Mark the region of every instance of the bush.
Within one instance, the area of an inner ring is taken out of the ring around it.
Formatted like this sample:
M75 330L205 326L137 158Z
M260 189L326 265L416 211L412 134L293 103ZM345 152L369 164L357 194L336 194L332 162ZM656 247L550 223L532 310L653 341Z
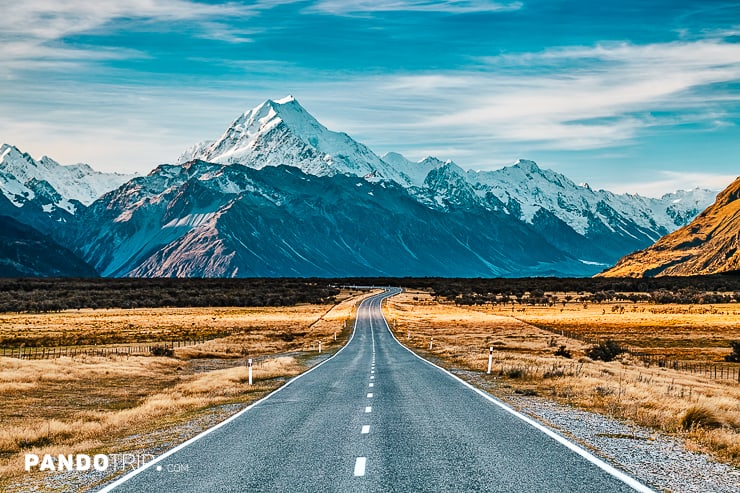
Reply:
M599 360L607 362L612 361L619 355L627 351L626 348L622 347L618 342L609 339L592 348L587 351L587 356L594 360Z
M733 350L731 354L725 357L725 361L730 362L740 362L740 341L731 341L730 344Z
M562 345L555 351L554 356L559 356L570 359L572 356L570 351L566 349L566 345Z
M174 353L173 349L169 348L165 346L153 346L150 351L153 356L172 357Z
M689 430L697 428L703 428L712 429L721 427L722 424L718 416L712 410L702 406L695 405L686 410L680 422L682 429Z

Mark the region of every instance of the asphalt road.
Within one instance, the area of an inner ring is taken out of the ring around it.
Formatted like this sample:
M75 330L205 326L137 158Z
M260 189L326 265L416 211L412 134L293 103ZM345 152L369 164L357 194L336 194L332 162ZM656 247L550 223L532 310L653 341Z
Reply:
M379 308L382 300L398 291L393 290L367 299L360 305L354 335L345 348L324 363L296 379L217 429L209 431L105 489L117 492L328 492L484 491L499 492L622 492L648 489L550 431L525 421L483 392L475 390L448 373L428 363L401 346L391 334Z

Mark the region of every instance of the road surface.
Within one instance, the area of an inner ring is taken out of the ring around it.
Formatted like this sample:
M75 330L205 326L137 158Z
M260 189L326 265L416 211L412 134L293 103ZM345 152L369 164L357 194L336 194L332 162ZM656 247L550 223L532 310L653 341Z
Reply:
M390 332L379 308L383 299L399 292L393 288L363 301L358 309L354 334L346 346L332 358L294 380L217 429L209 431L148 465L106 487L103 491L128 492L329 492L483 491L500 492L618 492L650 490L537 424L529 423L486 394L468 386L450 374L422 360L399 344Z

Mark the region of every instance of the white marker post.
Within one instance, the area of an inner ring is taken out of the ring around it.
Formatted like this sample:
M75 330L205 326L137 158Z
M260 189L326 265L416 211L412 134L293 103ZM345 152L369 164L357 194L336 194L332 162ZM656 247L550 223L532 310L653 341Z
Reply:
M492 363L493 347L491 346L489 350L488 366L487 373L487 374L491 374L492 368Z
M408 331L407 334L407 340L410 340L410 331Z
M252 367L253 361L250 357L250 359L248 359L248 384L251 386L253 384L252 373Z
M320 341L318 341L318 352L321 353L322 349L322 342Z
M334 341L338 340L337 339L337 334L335 330L334 335Z
M433 346L433 337L430 338L429 350L432 350Z

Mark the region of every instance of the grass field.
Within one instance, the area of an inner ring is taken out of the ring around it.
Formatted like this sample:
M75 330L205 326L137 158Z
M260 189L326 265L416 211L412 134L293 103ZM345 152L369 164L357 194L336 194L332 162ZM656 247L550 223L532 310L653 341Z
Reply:
M444 366L481 372L488 389L503 398L512 394L537 395L687 438L691 447L708 452L733 465L740 466L740 384L654 366L649 367L626 354L613 362L593 361L585 356L591 345L578 340L566 338L538 328L534 324L580 332L594 339L615 339L638 349L694 360L717 361L730 352L728 341L740 339L740 316L735 305L709 307L661 306L639 306L633 311L612 311L609 304L585 307L581 304L537 308L485 307L466 307L437 302L425 292L407 292L388 301L386 313L397 337L419 353L441 361ZM492 375L485 375L490 347L494 348ZM564 345L571 354L570 358L555 356L555 350Z
M579 333L591 339L612 339L642 352L664 356L669 359L692 361L721 362L730 352L730 341L740 340L740 307L736 304L704 305L657 305L637 303L609 303L595 304L567 303L551 307L527 306L523 312L515 311L513 316L520 320L539 326ZM511 308L500 306L487 308L491 314L511 314Z
M211 331L227 332L231 335L193 346L175 349L173 357L112 355L108 357L86 356L31 361L0 357L0 490L13 491L28 486L47 473L26 474L23 470L23 454L94 453L116 453L157 446L151 439L156 430L181 424L210 412L214 407L251 402L280 386L286 379L303 371L317 353L319 340L325 353L335 351L348 339L358 293L344 292L337 305L303 305L294 307L214 309L85 310L39 315L3 315L0 326L4 338L22 334L63 342L95 337L100 343L123 343L142 340L163 341ZM246 358L254 358L254 385L248 386Z

